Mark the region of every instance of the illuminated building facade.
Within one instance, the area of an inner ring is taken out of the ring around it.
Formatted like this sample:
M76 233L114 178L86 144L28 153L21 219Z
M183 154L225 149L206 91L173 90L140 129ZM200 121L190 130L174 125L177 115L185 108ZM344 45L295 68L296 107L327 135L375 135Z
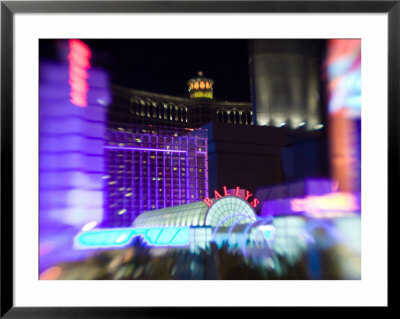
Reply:
M79 228L89 222L100 223L103 217L103 182L102 177L104 173L104 149L103 145L106 129L106 111L110 98L107 75L103 70L91 67L91 52L89 47L82 41L75 39L61 41L59 46L63 48L57 61L44 59L40 61L39 76L39 181L39 189L40 229L42 234L53 229L60 225L67 225Z
M213 80L205 78L200 71L198 77L193 78L188 81L188 89L189 97L179 97L125 88L117 86L112 86L113 98L113 102L109 109L109 118L110 122L121 123L126 123L148 125L167 127L198 128L209 122L232 124L253 125L253 113L251 103L245 102L239 102L219 101L214 99L213 94Z
M103 222L103 226L129 226L132 222L141 212L154 209L158 209L195 202L203 198L208 192L207 134L204 130L196 129L166 129L138 125L134 126L126 126L108 130L104 146L106 174L104 177L105 181L105 214Z
M105 190L105 216L102 226L124 226L131 225L132 221L144 211L175 206L198 201L208 195L208 130L198 128L209 122L252 126L252 116L251 103L216 101L213 96L213 80L205 77L200 71L197 77L191 78L188 82L189 97L179 97L128 89L113 86L113 102L108 111L108 130L105 145L106 177Z
M298 40L264 39L262 40L250 40L250 46L251 50L250 59L251 83L254 117L256 125L265 125L278 127L285 126L294 129L303 127L307 130L320 129L324 125L322 108L320 106L322 102L320 76L320 61L324 44L324 40Z
M113 102L108 111L108 130L105 143L105 190L103 226L127 226L144 211L175 206L198 201L208 195L208 132L198 128L210 122L250 126L252 122L251 103L218 101L213 99L213 80L205 77L200 71L197 77L191 78L188 82L189 97L177 97L117 87L113 87Z

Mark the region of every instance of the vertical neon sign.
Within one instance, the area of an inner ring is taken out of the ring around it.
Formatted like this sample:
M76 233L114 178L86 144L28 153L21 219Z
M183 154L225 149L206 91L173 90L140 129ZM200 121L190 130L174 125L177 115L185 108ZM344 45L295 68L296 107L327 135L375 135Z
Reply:
M70 102L75 105L79 107L87 107L87 94L89 87L87 82L88 76L88 70L91 66L90 61L91 56L91 52L89 48L86 44L79 40L75 39L69 39L69 45L70 51L68 56L69 66L69 73L70 95Z
M361 39L332 39L327 42L327 54L325 65L328 82L329 103L328 108L329 112L330 130L330 140L332 168L332 175L338 182L340 191L347 192L360 191L360 175L361 171L360 167L361 153L360 131L361 115Z

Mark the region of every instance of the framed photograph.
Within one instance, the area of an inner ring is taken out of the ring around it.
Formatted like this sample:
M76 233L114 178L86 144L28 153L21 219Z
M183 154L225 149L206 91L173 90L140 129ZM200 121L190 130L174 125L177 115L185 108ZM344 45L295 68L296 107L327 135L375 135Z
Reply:
M1 1L1 318L57 317L68 318L188 317L195 310L204 315L211 310L218 316L232 306L245 313L251 307L285 307L299 311L315 307L389 307L388 281L389 211L397 208L393 196L398 181L399 27L400 3L393 1Z

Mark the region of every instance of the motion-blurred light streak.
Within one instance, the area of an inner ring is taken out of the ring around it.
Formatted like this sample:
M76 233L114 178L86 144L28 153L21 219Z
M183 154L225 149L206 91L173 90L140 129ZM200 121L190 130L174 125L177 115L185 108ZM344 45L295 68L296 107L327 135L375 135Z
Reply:
M327 78L327 84L329 99L328 103L329 121L329 128L332 175L339 182L339 191L350 192L355 192L360 191L360 162L361 158L360 139L361 131L360 127L361 117L361 40L357 39L333 39L327 41L327 55L325 61L325 67Z

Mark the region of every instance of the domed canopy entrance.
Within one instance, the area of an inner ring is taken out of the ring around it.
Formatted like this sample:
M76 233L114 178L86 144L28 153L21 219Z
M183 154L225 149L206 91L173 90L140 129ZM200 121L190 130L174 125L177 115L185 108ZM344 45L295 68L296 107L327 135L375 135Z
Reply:
M148 211L143 213L137 217L132 226L137 227L167 227L176 226L180 227L187 226L203 226L214 227L230 227L240 217L240 224L245 224L255 222L257 218L253 209L249 203L240 197L234 196L224 196L216 201L209 207L203 202L199 202L156 210Z

